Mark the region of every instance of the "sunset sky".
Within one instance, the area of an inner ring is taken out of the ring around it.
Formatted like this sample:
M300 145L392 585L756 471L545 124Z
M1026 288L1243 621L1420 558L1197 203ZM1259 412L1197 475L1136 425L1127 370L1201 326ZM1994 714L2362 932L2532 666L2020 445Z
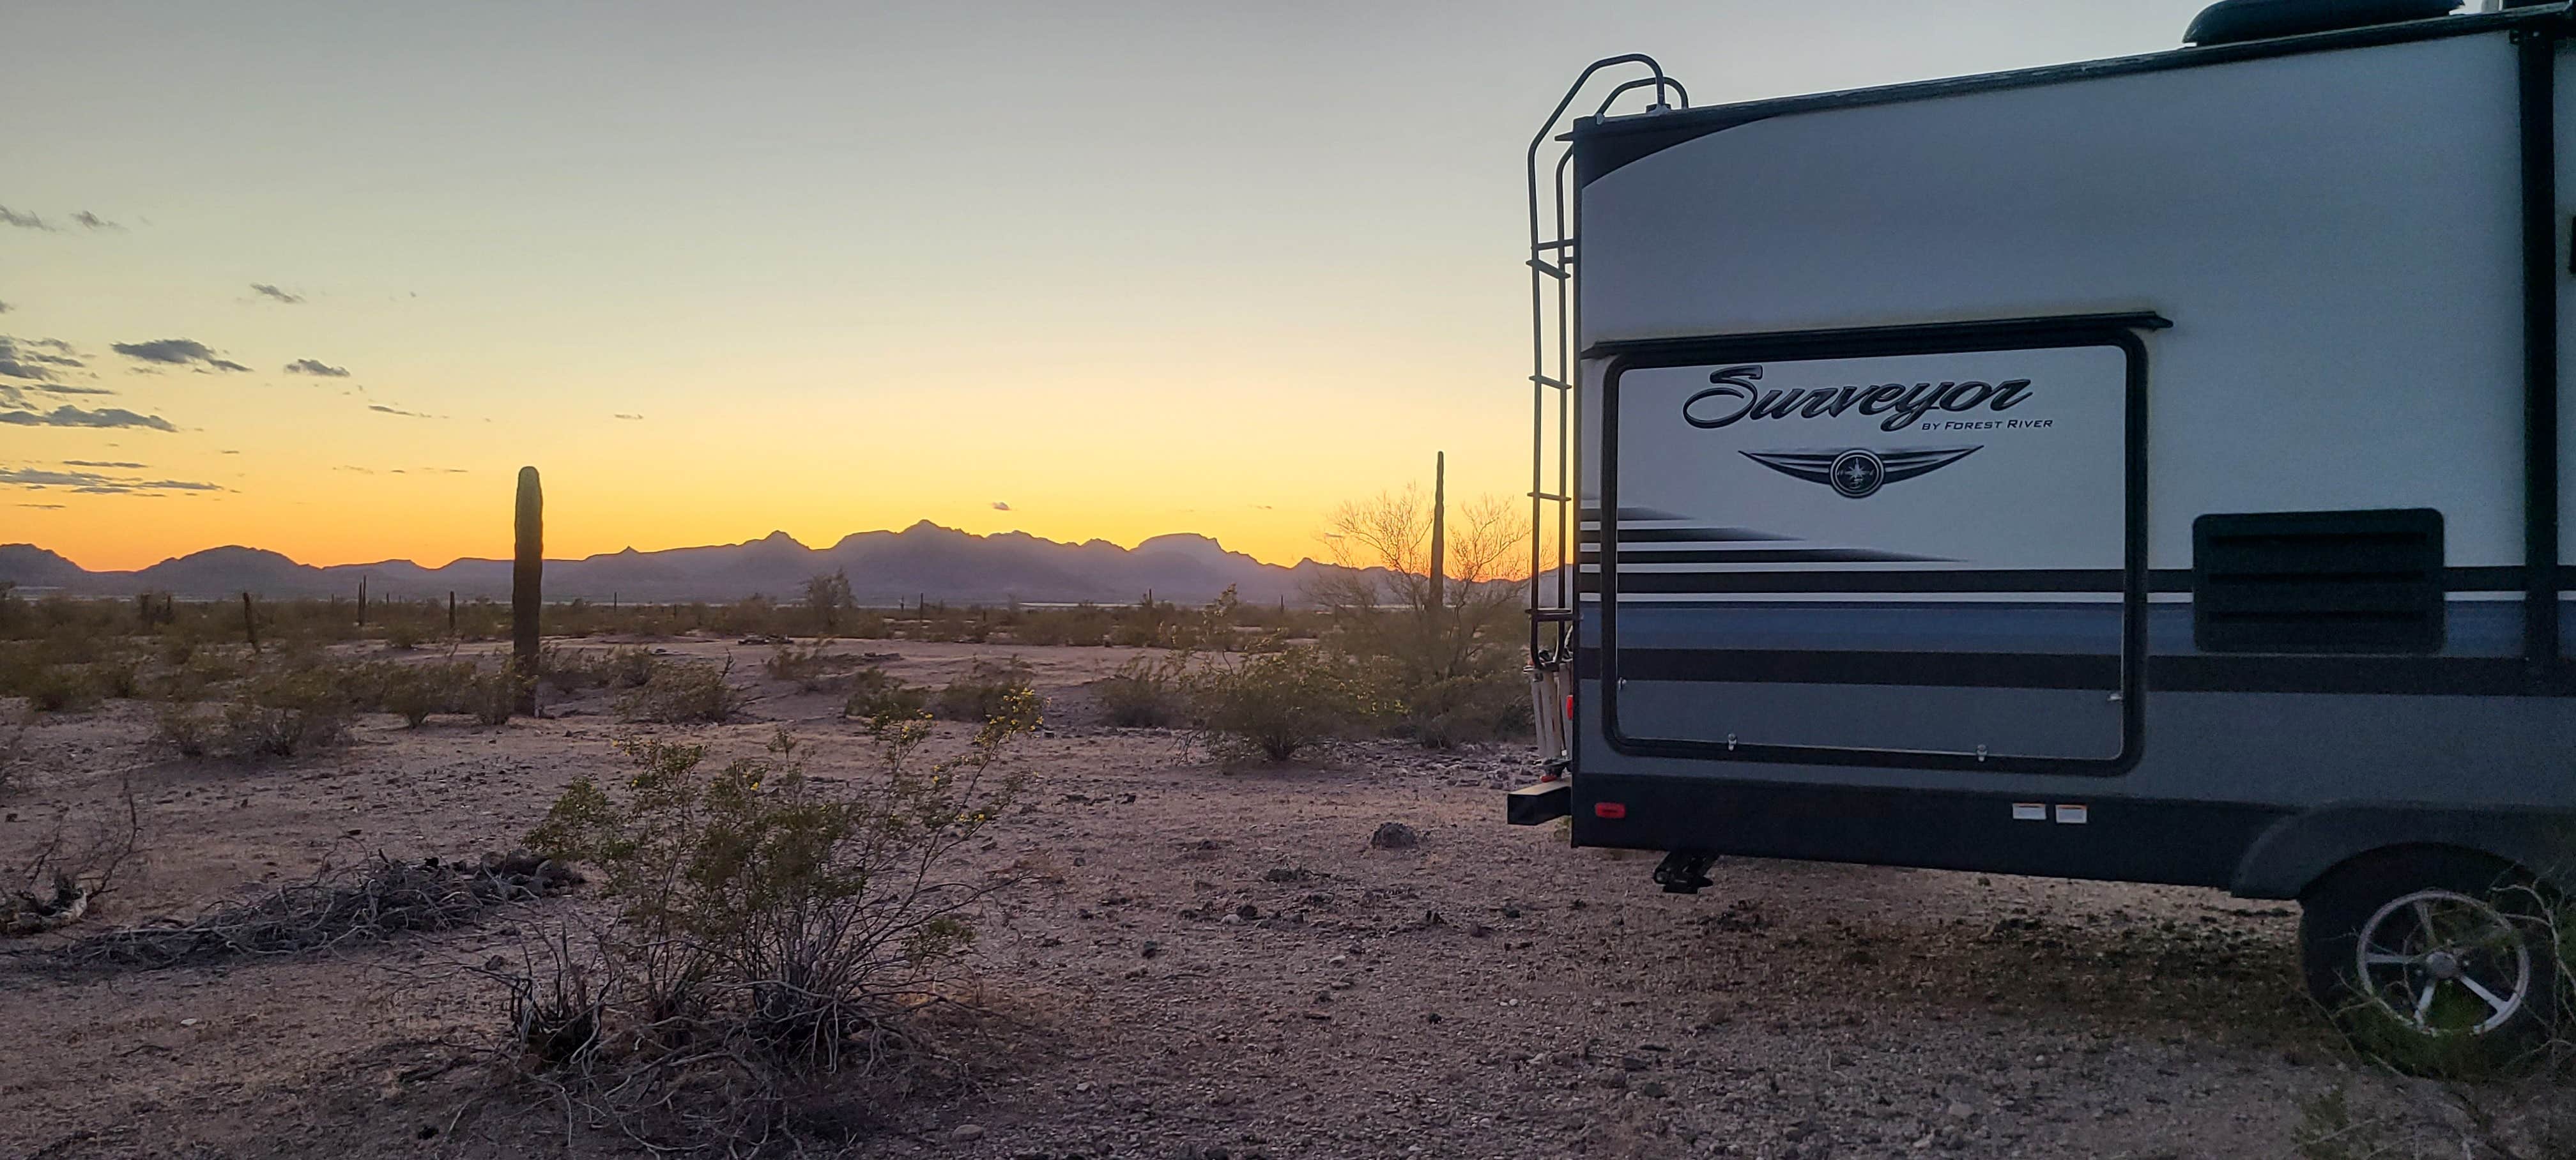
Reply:
M811 544L917 520L1075 540L1197 531L1276 563L1318 553L1316 531L1335 502L1426 476L1434 450L1448 451L1453 494L1525 490L1527 398L1521 149L1581 65L1617 51L1653 52L1704 104L2172 48L2197 4L1950 3L1286 4L137 3L12 0L0 22L10 61L0 144L0 542L33 541L91 568L130 568L223 543L270 547L310 563L507 555L513 471L530 462L546 474L550 556L738 541L782 529Z

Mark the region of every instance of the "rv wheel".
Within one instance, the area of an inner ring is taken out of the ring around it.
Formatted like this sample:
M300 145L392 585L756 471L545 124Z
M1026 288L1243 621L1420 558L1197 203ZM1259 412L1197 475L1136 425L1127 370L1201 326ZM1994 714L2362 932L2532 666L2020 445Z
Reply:
M2301 927L2303 967L2309 989L2361 1047L2411 1071L2452 1074L2489 1070L2522 1060L2552 1029L2558 976L2547 911L2539 892L2502 863L2463 851L2427 848L2384 852L2339 868L2307 893Z

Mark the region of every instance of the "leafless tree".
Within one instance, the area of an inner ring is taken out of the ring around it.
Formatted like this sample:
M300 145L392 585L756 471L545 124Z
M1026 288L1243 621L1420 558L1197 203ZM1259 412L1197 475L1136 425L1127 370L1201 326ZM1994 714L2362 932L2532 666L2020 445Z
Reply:
M1338 570L1319 576L1308 593L1359 650L1389 659L1407 688L1490 672L1509 651L1509 631L1521 599L1514 571L1515 558L1526 549L1526 533L1510 502L1488 495L1461 505L1446 521L1443 584L1434 584L1431 550L1433 507L1416 485L1339 506L1324 537Z

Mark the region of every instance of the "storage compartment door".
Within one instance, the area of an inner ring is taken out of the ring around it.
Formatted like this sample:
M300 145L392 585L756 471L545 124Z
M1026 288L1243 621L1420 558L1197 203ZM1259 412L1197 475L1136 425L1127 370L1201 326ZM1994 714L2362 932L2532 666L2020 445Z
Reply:
M2126 332L1986 349L1891 349L1839 340L1678 343L1611 360L1603 372L1603 505L1616 519L1586 524L1582 584L1601 609L1606 725L1621 751L1728 760L2111 772L2136 748L2139 628L2143 623L2143 347Z

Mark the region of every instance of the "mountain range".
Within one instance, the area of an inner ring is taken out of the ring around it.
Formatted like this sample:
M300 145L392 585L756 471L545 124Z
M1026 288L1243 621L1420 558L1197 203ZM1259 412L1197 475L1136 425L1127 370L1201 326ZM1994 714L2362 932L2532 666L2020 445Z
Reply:
M748 542L546 561L544 581L547 598L658 602L799 597L808 578L845 572L860 603L887 606L922 599L964 604L1135 601L1150 590L1160 600L1201 603L1232 587L1245 602L1301 601L1312 578L1339 568L1307 559L1292 567L1266 564L1198 534L1166 534L1127 548L1101 540L1067 544L1017 532L980 536L922 521L904 530L853 533L827 548L811 548L781 531ZM435 569L404 560L316 567L267 550L235 546L212 548L131 571L89 571L58 554L30 544L0 545L0 583L14 583L21 595L120 596L160 591L186 598L218 598L245 592L272 598L354 595L363 576L372 595L405 598L508 597L513 564L506 559L460 559Z

